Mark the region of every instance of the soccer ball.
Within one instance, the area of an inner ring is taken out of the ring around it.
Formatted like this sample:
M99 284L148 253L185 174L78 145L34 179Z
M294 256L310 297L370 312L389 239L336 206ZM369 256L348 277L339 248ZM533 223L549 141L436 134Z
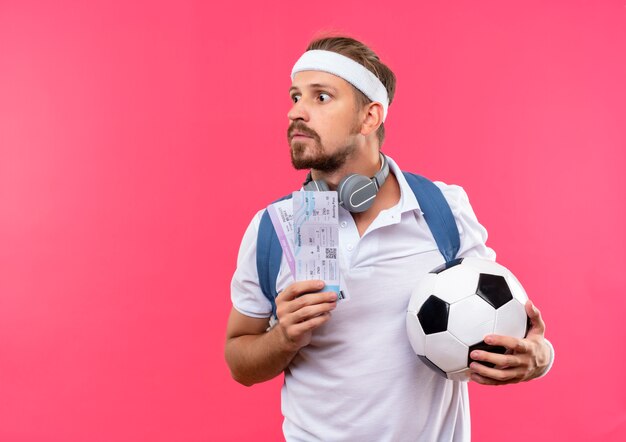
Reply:
M529 327L529 322L524 306L528 298L521 284L509 270L495 262L477 258L460 258L440 266L426 275L413 290L407 313L407 333L412 347L419 358L437 373L451 380L468 381L470 375L468 366L473 360L468 356L472 350L479 349L502 354L507 350L503 347L487 345L483 340L484 336L492 333L520 338L525 337ZM494 365L481 361L477 361L490 366Z

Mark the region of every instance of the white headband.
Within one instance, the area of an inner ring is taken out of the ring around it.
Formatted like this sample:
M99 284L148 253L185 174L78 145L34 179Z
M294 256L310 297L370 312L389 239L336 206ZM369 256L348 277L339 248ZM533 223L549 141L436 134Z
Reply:
M359 63L347 57L332 51L320 50L309 50L303 54L295 64L292 70L291 77L292 81L296 73L303 71L323 71L340 77L351 84L367 96L371 101L380 103L383 108L383 121L386 119L389 102L386 89L379 79L370 71Z

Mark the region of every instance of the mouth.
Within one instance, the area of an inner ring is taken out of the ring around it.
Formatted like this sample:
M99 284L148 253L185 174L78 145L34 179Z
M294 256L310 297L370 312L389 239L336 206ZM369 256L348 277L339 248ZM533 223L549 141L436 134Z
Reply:
M309 144L309 140L313 140L319 142L319 137L314 130L308 127L304 124L300 122L295 122L289 126L287 133L287 137L289 144L294 142L298 142L304 144Z
M291 136L291 140L297 140L310 139L313 138L300 132L294 132Z

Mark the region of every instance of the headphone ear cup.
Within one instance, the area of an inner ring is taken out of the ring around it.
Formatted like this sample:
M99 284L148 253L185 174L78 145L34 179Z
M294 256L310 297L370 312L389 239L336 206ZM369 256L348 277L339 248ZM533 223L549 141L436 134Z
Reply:
M358 213L363 212L370 208L374 201L377 191L376 185L373 180L365 176L357 174L352 174L343 178L340 182L337 189L340 203L345 209L353 213Z

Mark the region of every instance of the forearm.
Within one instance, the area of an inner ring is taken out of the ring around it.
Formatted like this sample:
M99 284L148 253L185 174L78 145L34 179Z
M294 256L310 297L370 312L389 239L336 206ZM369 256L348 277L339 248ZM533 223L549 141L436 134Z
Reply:
M258 335L244 335L228 339L225 348L225 356L233 378L241 384L248 386L269 380L281 374L297 353L287 342L279 329L275 327L269 331Z

